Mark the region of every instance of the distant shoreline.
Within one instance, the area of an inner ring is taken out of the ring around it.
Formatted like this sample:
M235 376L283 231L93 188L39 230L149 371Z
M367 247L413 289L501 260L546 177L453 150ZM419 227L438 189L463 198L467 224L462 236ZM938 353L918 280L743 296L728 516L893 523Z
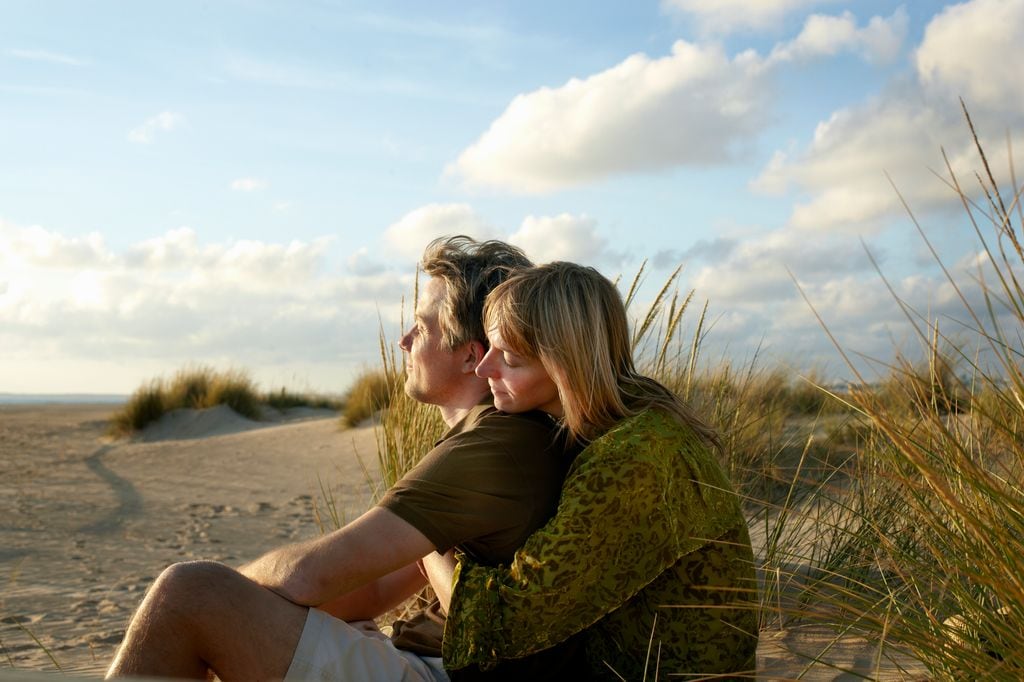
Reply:
M33 394L11 393L0 392L0 405L32 405L55 404L88 404L92 403L111 404L118 404L126 402L130 396L123 394L98 394L76 393Z

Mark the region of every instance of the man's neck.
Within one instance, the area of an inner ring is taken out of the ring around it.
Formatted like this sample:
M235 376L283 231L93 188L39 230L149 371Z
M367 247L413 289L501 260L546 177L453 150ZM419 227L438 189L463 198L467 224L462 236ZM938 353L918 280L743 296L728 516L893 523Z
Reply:
M444 405L437 405L443 419L449 428L451 428L465 417L472 409L478 405L486 398L490 396L489 390L485 388L483 391L475 394L470 393L464 399L453 401Z

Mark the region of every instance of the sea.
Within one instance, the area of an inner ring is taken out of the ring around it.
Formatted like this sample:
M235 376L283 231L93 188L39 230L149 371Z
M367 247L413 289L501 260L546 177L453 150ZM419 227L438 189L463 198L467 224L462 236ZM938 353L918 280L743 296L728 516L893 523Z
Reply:
M78 393L56 394L32 394L4 393L0 392L0 405L31 405L54 404L85 404L90 403L113 404L120 404L126 402L130 396L121 394L98 394Z

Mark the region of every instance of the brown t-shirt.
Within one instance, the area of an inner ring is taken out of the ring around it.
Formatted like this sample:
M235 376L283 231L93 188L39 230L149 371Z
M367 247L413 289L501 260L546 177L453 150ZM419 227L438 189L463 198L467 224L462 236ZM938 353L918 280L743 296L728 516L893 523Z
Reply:
M429 538L441 554L454 546L480 563L491 565L508 564L528 536L550 518L556 509L563 480L575 451L568 448L555 422L547 415L538 411L516 414L500 413L490 405L478 405L444 435L435 447L411 470L387 492L379 504L401 517ZM429 656L441 656L444 616L434 603L411 620L395 622L393 637L396 646Z

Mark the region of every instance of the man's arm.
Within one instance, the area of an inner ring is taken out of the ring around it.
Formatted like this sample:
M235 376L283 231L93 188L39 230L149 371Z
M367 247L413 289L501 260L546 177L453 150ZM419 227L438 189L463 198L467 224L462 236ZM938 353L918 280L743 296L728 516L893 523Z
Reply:
M325 603L317 605L317 608L345 621L368 620L375 618L398 606L426 584L426 579L417 563L413 563Z
M386 508L374 507L341 529L315 539L278 548L239 569L243 575L294 603L305 606L315 606L329 602L342 595L415 562L435 549L432 543L417 529Z

